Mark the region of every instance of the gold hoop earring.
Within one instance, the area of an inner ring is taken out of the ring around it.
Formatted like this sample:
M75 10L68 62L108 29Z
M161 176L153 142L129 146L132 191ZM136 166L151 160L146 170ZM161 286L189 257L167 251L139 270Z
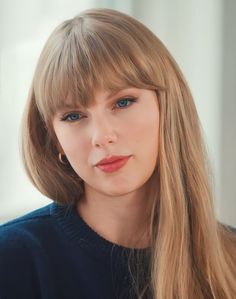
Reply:
M62 154L63 153L59 153L58 156L60 163L65 165L68 163L64 161L63 162ZM65 155L64 154L64 156L65 156Z

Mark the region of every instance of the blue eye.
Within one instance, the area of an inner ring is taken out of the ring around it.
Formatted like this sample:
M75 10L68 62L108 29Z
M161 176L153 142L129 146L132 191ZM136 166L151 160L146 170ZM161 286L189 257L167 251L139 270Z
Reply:
M72 112L67 114L63 116L62 115L61 121L74 122L78 121L85 117L85 116L82 115L81 112ZM119 100L115 103L115 108L122 109L127 107L131 105L138 100L135 98L123 98Z
M82 118L79 113L72 113L65 115L62 119L62 121L66 121L73 122L80 120Z
M118 100L116 104L118 105L119 103L119 107L117 108L124 108L128 106L132 105L133 102L136 102L136 99L130 98L123 98L119 100L119 102Z

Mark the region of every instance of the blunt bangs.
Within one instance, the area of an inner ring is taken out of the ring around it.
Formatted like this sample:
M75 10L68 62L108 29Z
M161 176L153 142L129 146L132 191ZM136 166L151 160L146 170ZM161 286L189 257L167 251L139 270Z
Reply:
M145 41L134 38L135 28L133 34L125 28L124 23L121 27L115 23L107 24L100 20L92 20L80 17L76 17L65 22L58 26L49 38L41 55L34 79L34 87L36 104L43 118L46 122L50 122L57 110L64 106L65 102L75 106L79 104L80 106L85 107L89 106L94 98L94 93L97 89L102 88L109 91L114 92L128 86L140 88L164 90L163 80L156 75L156 82L153 81L153 72L158 73L158 70L153 68L153 54L149 59L150 48L148 44L144 45Z

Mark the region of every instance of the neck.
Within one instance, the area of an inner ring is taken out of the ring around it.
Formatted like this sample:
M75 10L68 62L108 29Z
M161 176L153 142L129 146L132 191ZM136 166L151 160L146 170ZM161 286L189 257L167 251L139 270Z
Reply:
M100 235L111 242L125 247L134 248L145 248L149 246L149 239L147 235L149 205L146 187L143 187L131 193L119 196L108 196L97 192L95 197L92 191L91 193L89 188L85 188L85 196L78 201L77 210L80 215L89 226Z

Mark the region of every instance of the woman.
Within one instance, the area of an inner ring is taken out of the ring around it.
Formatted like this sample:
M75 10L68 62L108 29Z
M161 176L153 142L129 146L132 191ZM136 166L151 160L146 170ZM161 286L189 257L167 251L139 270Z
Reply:
M200 129L200 124L190 90L178 66L166 48L152 32L139 22L120 12L108 9L92 9L84 12L58 26L49 38L41 54L34 76L24 117L22 150L24 165L32 182L40 192L52 199L53 203L7 223L1 227L0 282L0 298L7 298L106 298L130 298L180 299L198 298L231 299L236 297L236 238L231 229L216 220L209 178L209 168Z

